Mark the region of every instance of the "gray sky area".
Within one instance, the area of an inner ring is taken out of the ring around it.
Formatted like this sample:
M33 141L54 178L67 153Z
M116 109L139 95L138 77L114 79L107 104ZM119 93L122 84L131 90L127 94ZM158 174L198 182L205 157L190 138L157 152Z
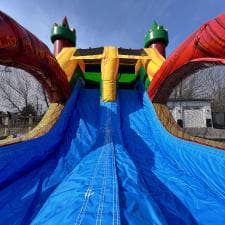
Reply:
M225 11L225 0L131 0L53 0L0 0L0 9L8 14L34 34L52 49L52 45L50 41L50 36L51 28L54 22L60 23L65 15L68 17L70 25L76 29L77 33L77 46L81 48L95 47L109 45L114 45L119 47L132 48L139 48L143 47L143 39L146 32L154 19L159 23L163 25L168 29L170 41L167 51L169 53L191 33L198 28L201 24Z

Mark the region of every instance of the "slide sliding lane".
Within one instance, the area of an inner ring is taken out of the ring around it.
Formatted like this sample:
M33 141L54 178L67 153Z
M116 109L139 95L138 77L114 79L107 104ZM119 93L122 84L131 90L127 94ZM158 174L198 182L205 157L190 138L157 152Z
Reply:
M34 219L49 197L57 187L73 170L83 157L89 153L95 142L98 126L99 94L99 90L83 90L80 83L79 81L59 120L48 134L36 139L29 141L0 148L0 205L0 224L30 224Z
M156 219L168 224L200 224L204 225L215 224L220 225L225 224L225 188L225 152L220 150L185 141L173 136L164 129L157 117L152 104L149 100L146 94L142 95L134 91L121 91L119 95L121 108L121 126L124 144L137 172L139 185L143 187L145 192L150 195L157 205L158 213L154 224L158 224ZM139 211L145 210L145 215L150 215L148 206L144 204L141 198L142 206L142 210ZM137 206L130 207L130 212L138 212ZM148 224L146 221L139 224ZM124 201L127 201L125 196Z
M117 108L117 103L106 103L100 102L99 119L99 124L97 132L96 140L89 154L82 158L80 162L55 190L45 203L40 211L31 224L69 224L73 225L88 224L102 224L106 225L111 224L120 224L120 214L119 203L118 186L115 157L116 146L114 140L114 135L115 131L113 128L115 123L118 122L115 117ZM74 150L79 151L79 148Z

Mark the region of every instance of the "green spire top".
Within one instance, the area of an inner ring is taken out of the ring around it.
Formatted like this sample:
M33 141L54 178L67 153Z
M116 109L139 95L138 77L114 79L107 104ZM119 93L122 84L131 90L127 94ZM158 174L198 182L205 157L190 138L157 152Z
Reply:
M68 22L67 17L64 17L64 18L61 25L59 25L55 23L53 26L51 33L51 40L53 44L56 40L64 39L69 41L74 46L76 46L76 33L75 29L71 29L69 26Z
M161 42L162 42L167 46L169 41L168 40L168 31L161 25L160 25L154 20L152 25L151 27L145 36L144 41L144 46L145 48L149 46L154 43Z
M67 17L65 16L62 22L62 26L66 28L70 29L68 23Z
M159 24L154 20L150 29L151 30L157 30L157 29L159 26Z

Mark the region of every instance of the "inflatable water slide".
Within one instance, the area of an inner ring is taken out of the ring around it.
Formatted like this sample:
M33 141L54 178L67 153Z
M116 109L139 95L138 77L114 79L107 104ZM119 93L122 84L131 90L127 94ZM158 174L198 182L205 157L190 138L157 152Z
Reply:
M5 225L27 224L38 225L93 225L129 225L225 225L225 144L190 136L178 127L166 106L166 102L174 87L183 79L196 71L216 65L223 65L225 56L225 13L206 23L184 41L169 57L165 58L165 49L168 43L168 34L166 29L155 21L145 37L144 49L127 49L110 46L84 49L76 47L76 31L70 28L66 18L59 24L54 24L51 39L54 44L54 56L42 42L10 17L0 12L0 64L8 66L13 66L28 71L42 84L48 94L50 106L40 123L33 130L21 137L4 139L0 143L0 224Z

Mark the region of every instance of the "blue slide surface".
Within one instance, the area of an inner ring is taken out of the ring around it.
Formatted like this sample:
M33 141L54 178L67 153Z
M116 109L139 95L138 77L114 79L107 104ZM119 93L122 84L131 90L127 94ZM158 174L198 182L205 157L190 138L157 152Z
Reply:
M212 148L189 142L174 137L164 129L157 117L152 104L146 94L136 90L120 90L116 102L104 103L100 100L99 90L83 88L79 80L58 121L49 133L37 139L3 147L0 148L0 224L9 225L14 224L53 225L89 225L93 224L100 225L147 225L151 224L158 225L225 225L225 152Z

